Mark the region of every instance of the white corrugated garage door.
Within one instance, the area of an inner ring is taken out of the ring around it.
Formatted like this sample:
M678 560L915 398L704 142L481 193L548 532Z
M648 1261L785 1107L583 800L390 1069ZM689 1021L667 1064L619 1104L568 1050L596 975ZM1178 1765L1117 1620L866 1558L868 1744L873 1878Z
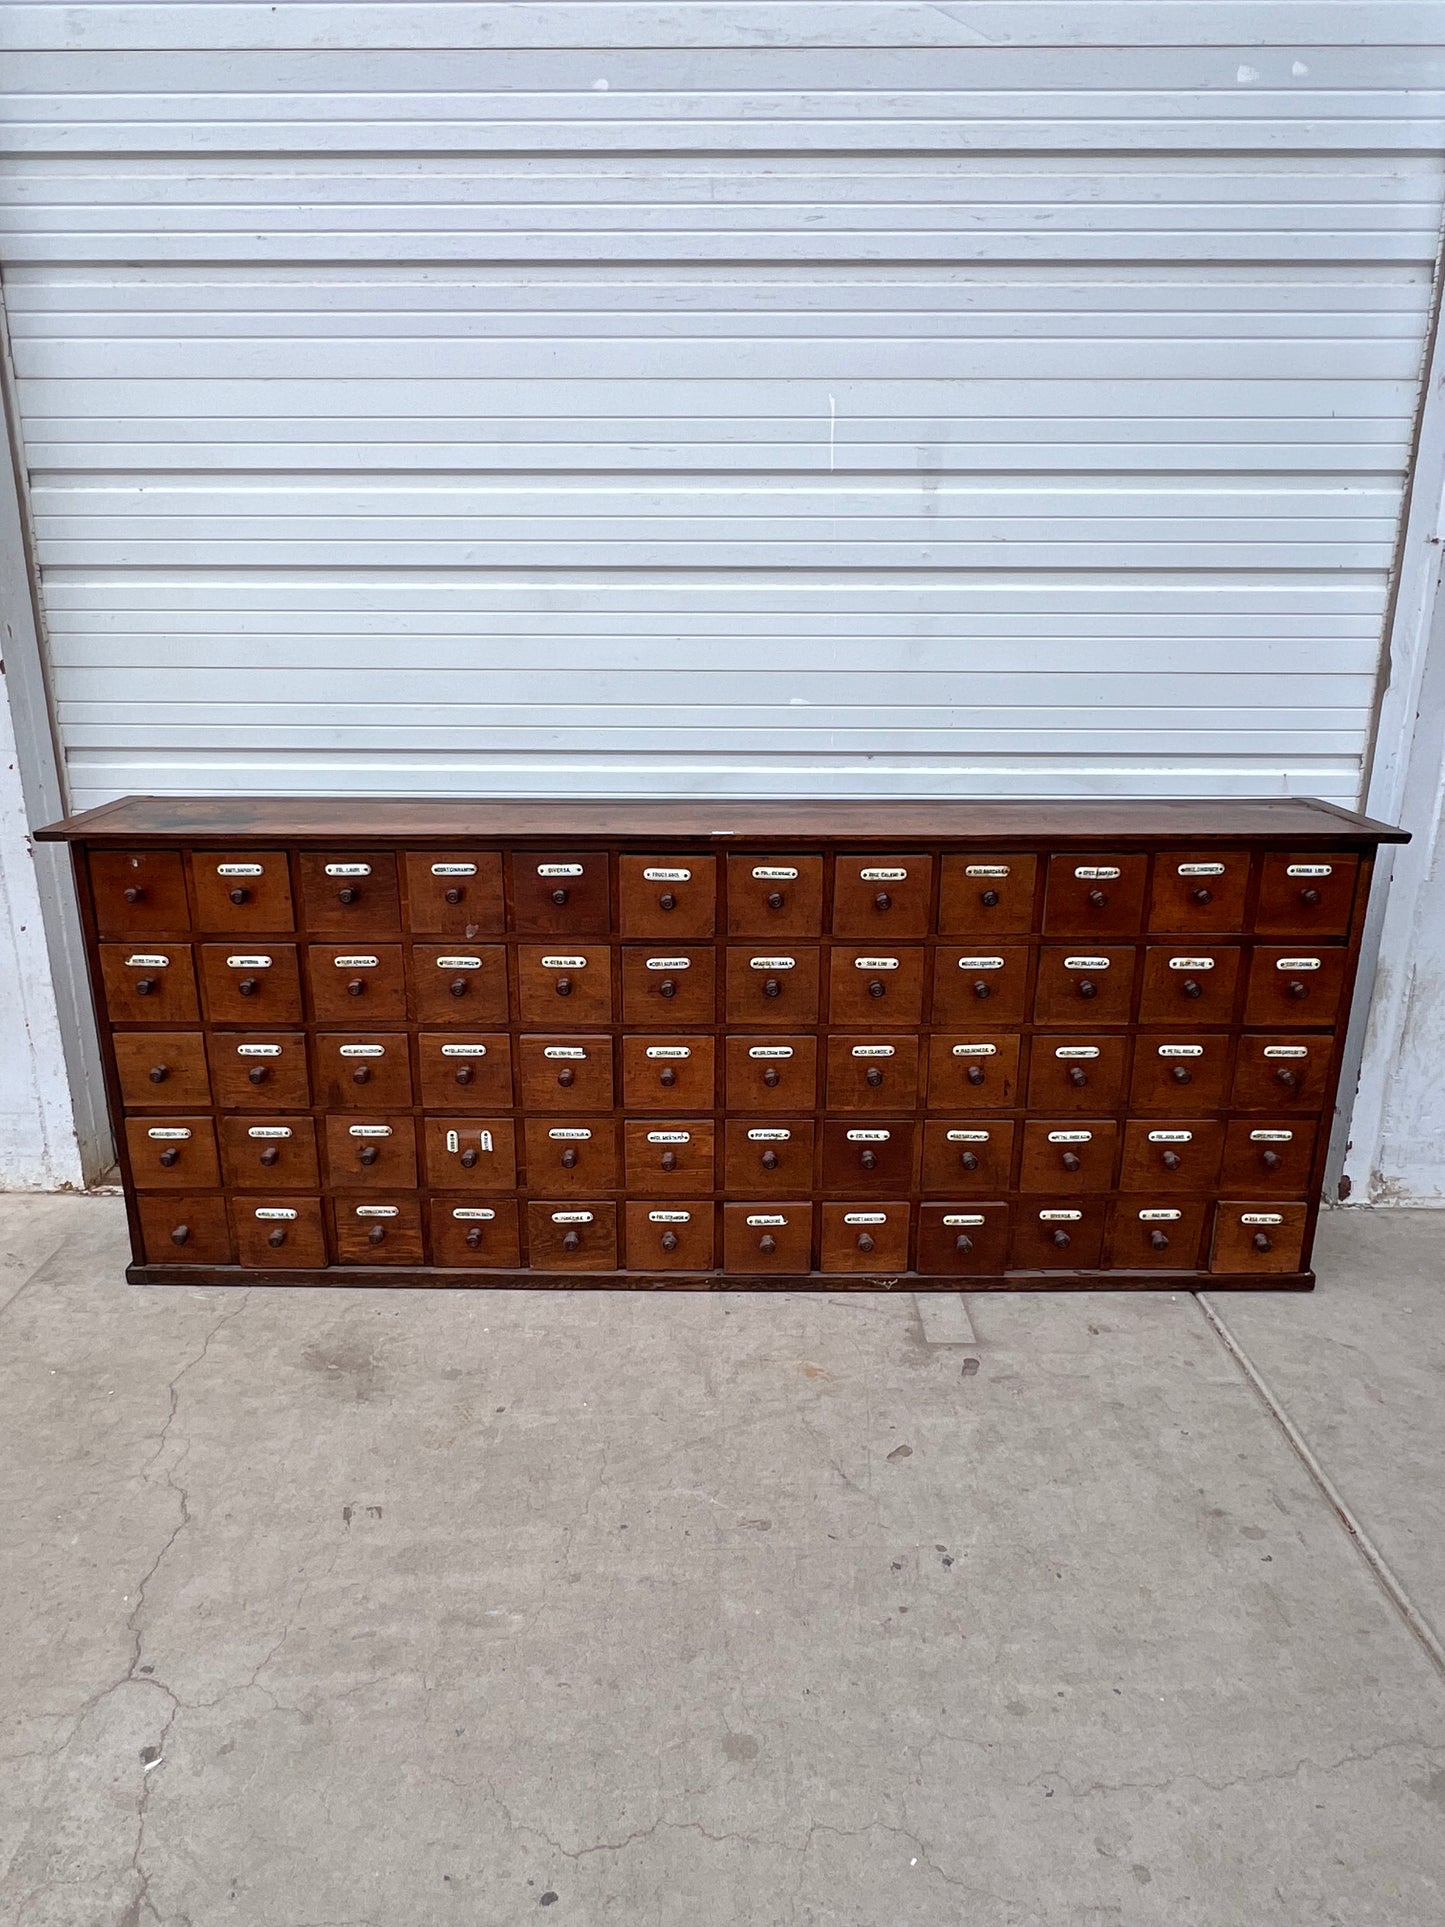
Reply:
M1365 750L1442 200L1439 9L1414 3L830 3L208 4L12 5L5 9L3 255L60 737L77 805L131 790L1314 793L1353 802Z

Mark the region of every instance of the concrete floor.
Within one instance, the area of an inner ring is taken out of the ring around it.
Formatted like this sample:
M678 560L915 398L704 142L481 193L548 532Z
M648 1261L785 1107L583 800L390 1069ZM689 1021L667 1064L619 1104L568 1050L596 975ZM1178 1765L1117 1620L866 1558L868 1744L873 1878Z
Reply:
M117 1200L0 1198L0 1423L2 1427L0 1922L16 1927L501 1927L538 1918L585 1927L1439 1927L1445 1920L1445 1686L1429 1627L1445 1629L1445 1284L1439 1215L1334 1213L1324 1226L1317 1295L1215 1298L1225 1335L1187 1295L1013 1296L969 1299L973 1345L956 1298L652 1296L127 1290ZM1331 1481L1376 1550L1373 1566L1325 1494Z

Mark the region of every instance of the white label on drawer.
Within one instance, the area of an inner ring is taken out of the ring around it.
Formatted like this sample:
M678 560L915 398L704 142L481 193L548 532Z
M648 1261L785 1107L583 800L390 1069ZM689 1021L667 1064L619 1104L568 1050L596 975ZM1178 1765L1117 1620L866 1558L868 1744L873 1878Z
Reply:
M682 971L690 968L691 959L684 957L650 957L646 959L645 968L651 971Z
M430 864L430 873L438 877L465 877L474 876L477 872L477 865L473 863L455 862Z
M896 1046L889 1044L877 1044L875 1045L860 1045L851 1047L851 1055L856 1058L891 1057L896 1054Z
M587 1056L586 1048L575 1046L548 1046L543 1049L544 1060L585 1060Z
M1172 1044L1165 1044L1157 1047L1157 1054L1161 1057L1183 1057L1194 1058L1201 1057L1204 1053L1204 1047L1196 1045Z
M746 1133L748 1141L788 1141L791 1137L791 1130L787 1128L768 1128L749 1128Z
M957 961L957 967L961 970L991 970L1004 968L1005 959L998 956L962 956Z
M247 1137L253 1139L267 1139L286 1140L293 1136L293 1128L282 1126L253 1126L247 1128Z
M482 1129L477 1133L479 1149L488 1153L494 1152L495 1147L493 1134L490 1129ZM455 1129L447 1131L445 1137L445 1147L448 1152L455 1153L461 1149L461 1132Z
M895 957L859 957L854 959L854 967L863 970L897 970L900 966L900 960Z
M1294 1134L1291 1130L1281 1129L1256 1129L1249 1132L1250 1142L1283 1143L1292 1142Z
M1333 873L1331 864L1293 864L1286 867L1286 875L1292 878L1304 878L1327 877Z
M1281 1058L1298 1059L1307 1058L1309 1054L1308 1047L1275 1045L1277 1046L1266 1046L1263 1051L1263 1056L1268 1059L1277 1059Z
M1151 1143L1163 1143L1167 1144L1191 1142L1193 1137L1192 1130L1150 1130L1147 1134L1147 1141Z
M542 967L556 969L579 969L587 967L588 959L584 956L543 956L541 960Z
M1005 865L967 865L965 869L965 876L972 878L1007 878L1011 873L1010 867Z
M359 1217L392 1218L399 1216L399 1207L392 1205L362 1205L355 1208L355 1215Z
M1084 1143L1092 1141L1092 1131L1049 1131L1047 1135L1047 1141L1051 1143Z
M1169 969L1179 971L1201 972L1211 970L1215 967L1215 959L1207 957L1174 957L1169 959Z
M784 1214L748 1214L745 1221L748 1226L787 1226L788 1220Z
M777 881L797 880L799 873L797 867L782 866L754 866L751 873L754 880Z
M346 968L372 968L379 966L379 958L375 955L356 954L337 955L333 959L333 966L339 969Z
M588 1211L562 1211L550 1213L551 1221L558 1224L591 1224L594 1220L594 1214Z
M339 1056L346 1058L378 1058L385 1055L385 1047L378 1044L344 1044L339 1047Z
M1075 1222L1082 1220L1083 1213L1079 1210L1058 1209L1046 1209L1039 1211L1038 1216L1041 1221L1050 1222L1054 1221Z
M1280 971L1300 972L1317 970L1322 967L1322 959L1318 957L1290 957L1276 960L1275 968Z
M435 959L436 966L440 969L480 969L484 960L479 956L458 955L456 956L440 956Z
M881 882L906 880L908 873L905 867L865 867L859 871L860 880Z
M1094 1059L1100 1056L1100 1046L1062 1046L1054 1049L1056 1059Z
M796 965L796 959L792 957L751 957L749 967L755 970L780 971L793 969Z
M1118 866L1081 866L1075 868L1073 873L1076 879L1089 881L1118 879L1122 873Z
M1183 1213L1177 1209L1153 1208L1140 1209L1137 1214L1139 1221L1144 1222L1172 1222L1180 1220Z
M754 1046L748 1048L748 1055L750 1059L789 1059L793 1057L794 1051L793 1047L787 1046Z
M1065 956L1064 967L1069 970L1100 971L1110 968L1110 958L1095 956Z
M649 1222L665 1224L681 1223L685 1224L691 1221L691 1213L684 1210L651 1210L647 1213Z
M364 863L329 863L324 866L324 873L330 877L364 877L371 875L371 865Z
M986 1143L990 1141L990 1133L986 1130L975 1130L949 1129L946 1134L947 1141L957 1143Z
M956 1057L992 1056L997 1054L997 1046L991 1043L963 1044L951 1047L951 1054Z
M954 1227L983 1225L987 1221L982 1213L945 1213L940 1221L946 1226Z
M264 969L272 967L272 958L268 955L248 955L241 954L228 956L225 963L232 969Z
M591 1128L574 1127L555 1127L548 1130L548 1139L560 1141L589 1141L593 1134Z
M254 1217L259 1220L274 1220L291 1221L296 1219L298 1215L296 1208L284 1207L259 1207L254 1210Z
M237 1054L242 1056L277 1057L282 1054L282 1046L274 1044L253 1044L241 1044L236 1047Z
M583 865L567 863L538 864L536 874L543 878L576 877L583 875Z
M681 1143L689 1143L692 1135L687 1131L648 1131L647 1136L647 1142L664 1144Z
M356 1124L348 1127L348 1134L357 1138L386 1138L392 1135L392 1127L381 1125Z
M645 1056L649 1059L686 1059L691 1057L691 1047L677 1046L654 1046L645 1048Z
M689 868L645 867L643 871L644 880L666 882L691 880L693 874Z
M1279 1213L1247 1212L1241 1214L1240 1219L1241 1224L1268 1225L1280 1225L1284 1222L1283 1215Z
M1182 877L1194 877L1217 876L1225 874L1226 865L1219 862L1195 862L1177 865L1177 874Z
M264 874L264 865L252 863L223 863L215 866L215 874L224 877L256 877Z
M844 1221L846 1225L874 1225L887 1223L887 1214L883 1212L859 1212L849 1213L845 1212Z
M127 968L164 968L169 966L170 958L163 954L137 953L126 958L125 963Z
M483 1057L488 1054L488 1047L483 1044L464 1044L446 1043L441 1046L441 1054L445 1057ZM577 1055L585 1055L580 1051Z
M885 1129L848 1129L845 1134L847 1142L890 1142L891 1132Z
M453 1207L450 1214L454 1220L490 1222L494 1220L496 1214L493 1207Z
M188 1140L192 1135L191 1129L182 1127L154 1127L147 1130L147 1137L151 1139L168 1140Z

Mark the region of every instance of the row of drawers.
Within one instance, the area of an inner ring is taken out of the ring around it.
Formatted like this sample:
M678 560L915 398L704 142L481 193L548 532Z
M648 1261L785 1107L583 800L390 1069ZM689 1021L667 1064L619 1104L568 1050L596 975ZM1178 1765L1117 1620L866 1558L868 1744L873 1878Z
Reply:
M911 1036L710 1035L429 1032L167 1031L136 1030L111 1034L122 1100L129 1109L408 1109L570 1112L600 1110L785 1112L826 1108L869 1112L904 1109L998 1111L1023 1107L1040 1112L1318 1110L1325 1099L1334 1046L1330 1036L1306 1032L1180 1032L1036 1034L966 1032Z
M1354 854L1264 853L1254 874L1249 851L1204 849L1166 854L971 852L825 856L799 853L713 855L677 852L611 857L603 851L502 854L494 850L336 851L92 851L92 899L101 935L178 934L193 930L231 934L385 935L596 934L669 938L833 935L891 941L928 934L993 936L1037 930L1072 935L1129 936L1144 928L1163 933L1343 934L1349 925L1358 867Z
M1220 1187L1242 1195L1304 1196L1308 1192L1315 1142L1315 1124L1252 1119L947 1119L878 1121L675 1118L573 1120L398 1116L357 1122L350 1115L129 1118L125 1128L132 1182L136 1190L233 1188L237 1190L345 1192L427 1188L482 1193L639 1191L684 1194L716 1189L785 1197L801 1189L888 1194L913 1191L991 1196L1010 1191L1080 1195L1147 1189L1172 1196L1207 1194Z
M746 945L677 947L662 953L646 946L446 945L300 946L283 943L241 952L223 942L145 947L106 943L99 957L111 1023L189 1023L259 1024L416 1022L431 1025L523 1024L737 1025L818 1024L910 1027L986 1021L992 1024L1223 1024L1329 1026L1338 1012L1351 953L1343 946L1134 945L1002 944L988 951L954 945L903 945L887 951L835 944L759 952Z
M143 1253L148 1262L309 1269L328 1265L432 1265L567 1272L703 1272L717 1265L732 1275L804 1272L978 1276L1034 1271L1207 1269L1218 1275L1289 1273L1298 1270L1308 1214L1304 1203L1243 1200L1159 1202L1151 1196L1038 1204L1037 1200L910 1204L892 1200L726 1203L650 1199L501 1201L484 1206L447 1196L367 1201L280 1197L272 1201L194 1195L138 1199Z

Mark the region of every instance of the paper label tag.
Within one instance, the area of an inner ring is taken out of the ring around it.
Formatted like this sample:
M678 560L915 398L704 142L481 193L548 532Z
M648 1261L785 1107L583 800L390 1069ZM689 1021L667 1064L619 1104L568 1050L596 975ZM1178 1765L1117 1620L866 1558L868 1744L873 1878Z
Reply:
M1054 1049L1055 1059L1097 1059L1100 1054L1100 1046L1061 1046Z
M649 1131L646 1138L647 1142L660 1144L689 1143L692 1139L689 1131L663 1131Z
M354 955L346 954L333 957L333 967L340 969L363 969L379 967L379 956L362 954Z
M896 1054L896 1046L889 1044L880 1044L876 1045L859 1045L851 1047L851 1056L855 1058L866 1058L891 1057Z
M965 876L972 878L1007 878L1011 873L1010 866L1004 865L967 865L965 869Z
M941 1220L944 1225L949 1227L980 1226L987 1221L982 1213L945 1213Z
M643 874L644 880L666 882L678 881L683 882L692 880L692 870L684 868L644 867Z
M479 956L457 955L459 956L439 956L434 960L438 969L457 969L466 970L482 968L483 959Z
M751 872L753 879L768 881L789 881L798 879L799 873L797 867L779 866L754 866Z
M488 1053L488 1047L484 1044L458 1044L449 1043L441 1045L441 1054L445 1057L485 1057Z
M846 1131L846 1140L850 1142L888 1142L891 1138L891 1132L885 1129L850 1129Z
M585 866L575 863L549 863L536 866L536 874L541 878L577 877L583 875Z
M750 1046L748 1050L749 1059L791 1059L795 1053L792 1046Z
M1073 873L1076 879L1089 881L1116 880L1122 873L1118 866L1081 866L1075 868Z
M343 1058L378 1058L385 1055L385 1047L378 1044L344 1044L339 1047L339 1056Z
M986 1143L990 1141L991 1134L986 1130L949 1129L946 1133L947 1142L960 1143Z
M1059 1209L1043 1209L1038 1214L1039 1220L1047 1222L1052 1221L1075 1222L1082 1220L1083 1213L1079 1210Z
M1215 959L1207 957L1171 957L1167 966L1172 970L1179 971L1201 972L1211 970L1215 967Z
M242 1056L277 1057L282 1054L282 1046L274 1044L253 1044L240 1044L236 1048L237 1054Z
M457 1129L449 1129L445 1134L445 1147L448 1152L454 1154L460 1151L462 1132ZM480 1149L488 1153L493 1152L495 1147L493 1134L490 1129L483 1129L478 1132L478 1144Z
M645 968L650 971L680 972L690 968L691 958L661 957L648 957L645 962Z
M691 1055L691 1047L675 1046L653 1046L645 1048L645 1056L649 1059L688 1059Z
M326 863L324 867L324 874L330 877L365 877L371 874L371 865L364 863Z
M297 1219L298 1213L295 1208L285 1207L259 1207L254 1210L254 1217L259 1220L275 1220L290 1221Z
M589 1141L593 1134L591 1128L574 1127L553 1127L548 1130L548 1139L560 1141Z
M845 1212L844 1221L846 1225L874 1225L887 1223L887 1214L883 1212Z
M859 957L854 959L854 967L861 970L885 971L898 969L901 961L895 957Z
M543 1057L547 1060L585 1060L587 1056L586 1048L578 1046L544 1046Z
M247 1136L252 1139L287 1140L293 1136L293 1128L284 1126L253 1126L247 1128Z
M355 1215L359 1217L386 1218L396 1218L399 1214L399 1207L392 1205L362 1205L355 1208Z
M588 1211L561 1211L550 1213L551 1221L558 1224L591 1224L594 1220L594 1214Z
M1182 1212L1177 1209L1153 1208L1140 1209L1137 1214L1139 1221L1144 1222L1173 1222L1182 1219Z
M1331 876L1334 870L1330 864L1293 864L1286 867L1286 875L1292 878L1317 878Z
M1065 956L1064 967L1069 970L1093 971L1094 972L1106 970L1110 967L1110 959L1106 957L1090 956Z
M684 1210L651 1210L647 1213L649 1222L667 1224L678 1223L685 1224L691 1222L691 1213Z
M778 971L789 970L796 966L796 959L792 957L751 957L750 968L756 970Z
M1005 958L998 956L962 956L957 961L957 967L961 970L991 970L1004 968Z
M789 1141L791 1137L791 1130L786 1128L749 1128L746 1133L748 1141Z
M490 1222L495 1219L495 1209L490 1207L464 1206L462 1207L453 1207L450 1214L454 1220Z
M476 875L478 866L474 863L460 862L445 862L430 864L430 874L439 877L468 877Z
M222 863L215 866L215 873L222 877L257 877L264 874L264 866L256 863L236 863Z
M865 867L859 871L860 880L881 882L906 880L908 873L905 867Z
M542 956L541 963L543 968L572 970L586 968L588 959L584 956Z
M1309 1054L1308 1047L1275 1045L1277 1046L1266 1046L1263 1051L1263 1056L1268 1059L1302 1059L1307 1058Z
M1203 877L1224 875L1226 868L1225 864L1218 862L1195 862L1176 865L1177 874L1182 877Z
M997 1054L997 1046L993 1044L959 1044L951 1047L951 1054L956 1057L992 1056Z
M1092 1141L1092 1131L1049 1131L1047 1135L1047 1141L1051 1143L1084 1143Z
M1291 1130L1277 1129L1256 1129L1249 1132L1250 1141L1256 1142L1279 1143L1292 1142L1294 1134Z
M164 968L169 966L170 960L167 955L146 953L137 953L126 958L125 963L127 968Z
M1150 1130L1147 1134L1147 1141L1151 1143L1162 1143L1167 1144L1192 1142L1193 1134L1191 1130Z
M166 1140L187 1140L191 1138L192 1132L189 1128L181 1127L152 1127L147 1130L147 1137L151 1139Z
M1278 971L1297 972L1304 972L1318 970L1322 967L1322 959L1318 957L1289 957L1277 959L1275 967Z
M1284 1223L1283 1215L1279 1213L1247 1212L1241 1214L1240 1220L1241 1224L1268 1225L1280 1225Z
M1183 1057L1194 1058L1201 1057L1204 1053L1204 1047L1199 1045L1165 1044L1157 1047L1157 1054L1161 1057Z
M748 1214L745 1221L748 1226L787 1226L788 1220L784 1214Z
M348 1134L353 1137L360 1138L388 1138L393 1134L392 1127L384 1125L355 1124L348 1127Z

